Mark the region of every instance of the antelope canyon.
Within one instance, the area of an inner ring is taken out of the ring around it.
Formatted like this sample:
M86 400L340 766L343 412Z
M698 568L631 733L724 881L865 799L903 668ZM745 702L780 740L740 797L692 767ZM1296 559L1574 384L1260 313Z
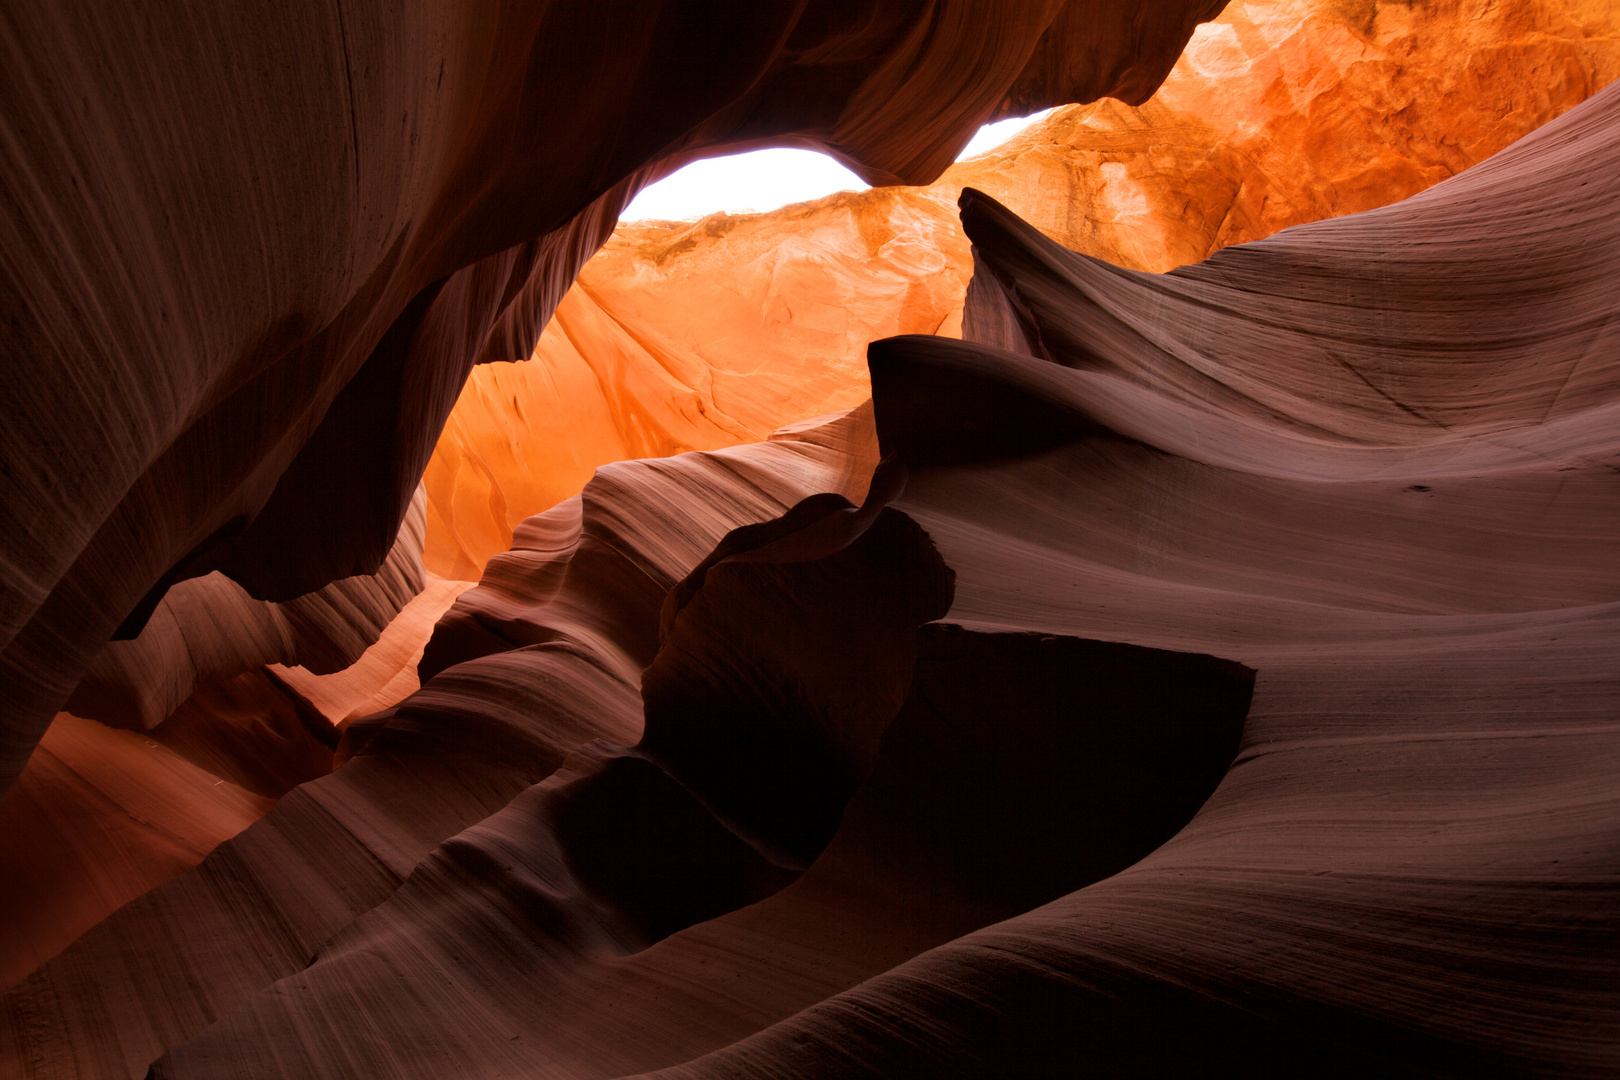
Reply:
M36 1078L1371 1076L1609 1076L1620 1070L1620 61L1620 11L1608 0L1043 0L398 4L325 7L15 4L0 19L0 313L0 878L0 1075ZM695 160L768 146L822 150L874 186L766 212L619 222L635 193ZM983 123L1049 111L988 153L956 160Z
M1196 33L1158 92L1138 108L1110 99L1065 107L995 151L954 165L927 188L878 187L764 214L716 214L698 222L624 222L564 296L528 364L494 363L474 368L426 470L428 509L425 564L447 577L474 578L521 521L580 491L597 466L614 461L759 441L780 426L857 405L869 395L863 351L868 340L906 333L960 335L962 299L973 270L970 243L957 220L956 199L965 185L985 191L1065 246L1134 269L1167 271L1285 227L1395 202L1486 158L1620 76L1620 13L1609 3L1357 5L1305 0L1233 3ZM546 440L543 459L525 451L533 438Z

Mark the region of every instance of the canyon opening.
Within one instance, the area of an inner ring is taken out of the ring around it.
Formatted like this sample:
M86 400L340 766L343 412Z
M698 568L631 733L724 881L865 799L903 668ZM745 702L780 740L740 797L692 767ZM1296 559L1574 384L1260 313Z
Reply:
M1614 1076L1620 1065L1620 13L1613 0L1042 0L876 0L122 5L15 0L0 12L0 1075L34 1078L550 1077Z

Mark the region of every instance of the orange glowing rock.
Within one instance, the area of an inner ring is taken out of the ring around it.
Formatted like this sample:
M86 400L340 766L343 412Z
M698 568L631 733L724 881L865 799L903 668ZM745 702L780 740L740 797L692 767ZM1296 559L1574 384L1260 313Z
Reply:
M853 407L868 397L863 349L869 340L901 333L935 333L959 306L970 268L952 204L926 189L893 188L844 194L762 215L714 215L696 224L653 222L623 226L565 296L530 362L475 367L427 469L429 525L423 563L446 578L477 578L489 556L509 548L512 529L525 518L578 492L602 463L761 441L782 424Z
M1067 247L1136 269L1165 271L1286 227L1392 203L1459 172L1558 115L1620 75L1620 12L1602 1L1548 0L1509 6L1456 1L1415 6L1323 0L1259 0L1231 3L1216 21L1201 26L1158 94L1138 108L1113 100L1064 108L996 150L953 167L933 186L845 193L763 214L710 216L696 223L628 222L584 269L527 363L475 367L428 466L427 568L446 577L475 578L490 555L507 549L516 524L578 492L599 464L758 441L780 425L853 405L866 397L865 342L897 333L960 334L961 301L972 270L970 247L956 219L956 198L964 185L984 190Z
M1126 266L1160 272L1203 259L1224 246L1255 240L1292 225L1367 210L1401 200L1488 157L1583 100L1620 75L1620 10L1602 0L1539 0L1510 6L1463 0L1414 5L1347 0L1239 0L1199 30L1159 91L1139 108L1111 100L1059 109L1041 126L946 174L940 184L983 189L1067 247Z
M29 886L0 888L0 986L9 987L123 904L196 864L221 841L235 835L273 807L274 801L223 780L146 735L112 729L63 712L58 715L0 810L0 879Z
M429 576L422 590L398 614L354 664L335 673L321 675L302 666L266 665L270 672L340 730L355 718L393 706L421 687L416 668L435 623L472 583Z

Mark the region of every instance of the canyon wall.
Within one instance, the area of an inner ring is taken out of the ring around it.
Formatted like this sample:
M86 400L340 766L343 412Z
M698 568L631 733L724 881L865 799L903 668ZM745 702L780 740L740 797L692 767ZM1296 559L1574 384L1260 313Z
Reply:
M1620 86L1611 87L1477 167L1387 208L1301 226L1158 275L1068 251L981 191L963 191L961 218L978 256L958 338L906 334L870 344L872 404L756 444L604 466L580 494L531 519L436 628L417 695L345 729L337 772L297 788L195 869L124 906L6 996L0 1062L73 1075L232 1076L1001 1076L1046 1075L1608 1076L1620 1055L1616 985L1620 594L1620 354L1612 273L1620 252Z
M931 187L846 193L764 214L713 215L695 223L622 223L561 304L529 363L474 368L428 467L427 566L446 576L472 578L523 519L580 490L594 468L610 461L760 440L779 425L849 407L865 398L864 347L868 340L899 333L955 333L973 259L954 210L962 186L986 191L1065 246L1123 266L1162 272L1292 225L1364 210L1399 200L1479 162L1620 76L1620 11L1605 0L1542 0L1510 5L1454 0L1417 4L1349 4L1324 0L1244 0L1198 29L1158 93L1138 106L1113 100L1067 107L990 153L952 166Z
M174 402L191 423L81 550L4 658L14 719L75 685L129 731L59 712L1 807L0 1074L33 1077L584 1077L1176 1075L1611 1076L1620 1062L1616 768L1620 763L1620 427L1620 85L1597 91L1615 64L1612 6L1432 4L1295 8L1244 3L1196 40L1158 105L1077 108L926 189L881 189L766 215L626 229L566 296L562 287L634 187L703 142L692 133L558 171L557 188L671 151L560 227L405 295L413 270L389 262L309 344L271 348L209 383L208 350L140 360L175 319L230 337L199 300L124 326L131 363L52 381L8 413L41 428L45 397L104 394L94 431L3 462L56 501L3 504L16 566L94 486L111 506L119 478L75 472L147 405L141 434L163 442ZM610 41L563 6L390 25L334 8L339 61L294 104L348 109L355 201L219 213L270 238L241 261L298 280L276 229L340 219L383 232L391 112L365 126L377 89L435 49L492 59L476 76L451 68L442 120L421 141L510 140L559 80L611 65L642 80L598 99L627 109L682 60L765 65L703 131L830 142L880 180L927 178L960 142L959 112L1033 109L1061 87L1146 98L1192 14L1078 3L1011 26L971 7L795 8L774 39L744 13L715 41L669 4ZM13 157L115 119L106 100L46 94L49 79L132 80L131 53L212 42L177 80L242 79L252 15L96 25L68 5L8 22L9 79L58 124L13 123ZM467 168L457 196L397 235L402 258L505 229L518 173ZM457 372L476 359L524 357L554 304L539 363L497 367L426 473L427 566L482 574L476 588L421 572L406 507ZM108 201L105 185L140 173L115 138L83 216L16 213L8 227L136 229L182 244L209 221L140 219L171 187ZM0 246L46 271L21 319L85 296L87 334L119 313L101 257ZM171 574L157 568L179 535L252 502L231 470L281 477L260 516ZM606 104L559 144L488 148L482 167L615 143ZM233 191L306 198L322 177L272 168ZM121 282L126 302L176 285L159 258ZM187 285L219 299L241 283L226 266ZM545 437L558 386L581 410ZM7 199L75 200L19 185ZM278 76L299 70L285 32Z
M464 584L422 578L421 519L408 512L430 450L473 361L527 356L552 309L638 187L694 157L784 139L829 150L875 182L931 180L982 121L1037 103L1151 93L1209 4L1166 3L1069 12L1060 1L1017 8L893 1L778 7L626 4L611 21L573 4L206 12L64 3L18 9L0 30L0 121L7 186L0 198L0 308L8 317L0 390L0 826L10 838L0 858L12 882L1 970L9 983L127 900L191 865L294 784L328 771L340 727L410 694L427 631ZM5 799L54 715L49 749ZM105 836L53 841L94 821ZM86 718L151 734L125 739Z
M46 4L19 7L0 30L0 125L7 182L0 206L0 308L8 319L0 378L0 562L0 795L10 787L45 728L102 646L118 632L135 633L174 582L220 570L260 600L287 601L345 577L375 572L388 552L443 424L475 359L526 359L557 301L639 187L694 157L781 140L829 149L874 182L931 182L981 124L1012 109L1118 94L1145 101L1215 0L1154 0L1149 4L934 2L922 0L764 4L628 3L610 20L588 4L341 6L311 11Z

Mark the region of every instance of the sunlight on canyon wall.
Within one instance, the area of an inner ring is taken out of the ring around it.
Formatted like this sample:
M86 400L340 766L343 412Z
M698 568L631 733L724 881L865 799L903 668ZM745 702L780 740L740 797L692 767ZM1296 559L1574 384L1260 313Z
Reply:
M0 519L0 620L25 646L0 655L6 794L0 804L0 1077L669 1077L1168 1075L1611 1075L1620 1060L1616 762L1620 760L1620 304L1620 9L1613 0L1238 0L1171 61L1216 0L735 5L628 4L611 25L582 5L344 4L323 27L260 10L117 35L114 8L20 7L1 29L0 157L39 168L0 226L41 230L0 248L0 299L24 331L0 375ZM881 187L762 213L625 224L587 264L636 185L696 154L775 141L825 146ZM128 238L173 207L143 172L211 185L227 128L287 150L238 185L261 202L174 215L147 247ZM946 168L979 123L1110 92L1134 102L1063 106L1004 146ZM191 49L278 71L213 83L172 59ZM220 335L193 347L164 336L172 319ZM263 342L248 332L293 315L314 321ZM103 323L130 352L95 352ZM263 122L220 126L213 105Z
M1059 109L1039 125L980 158L954 165L935 185L840 194L761 215L712 215L696 223L629 222L585 268L527 363L475 367L428 466L425 566L444 577L474 579L520 521L578 492L598 466L614 461L755 442L783 424L850 407L866 398L865 344L902 332L959 334L961 301L973 264L954 204L963 185L986 191L1065 246L1128 267L1162 272L1296 224L1361 211L1400 200L1482 160L1579 102L1620 74L1620 10L1604 0L1540 0L1515 7L1472 0L1408 5L1336 0L1234 2L1214 22L1202 25L1158 94L1138 108L1111 99Z

